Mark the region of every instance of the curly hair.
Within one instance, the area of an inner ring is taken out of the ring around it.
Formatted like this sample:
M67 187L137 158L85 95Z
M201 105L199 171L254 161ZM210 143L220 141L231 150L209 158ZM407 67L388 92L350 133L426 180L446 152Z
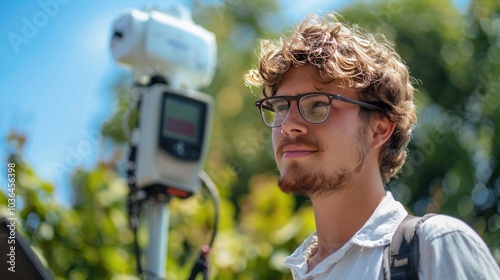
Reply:
M359 92L362 101L375 103L383 106L386 111L386 115L395 123L395 129L389 140L382 147L379 159L380 172L384 183L389 182L390 178L396 176L400 171L407 157L407 146L411 138L413 127L416 122L416 109L413 101L414 89L412 85L414 80L409 74L409 69L394 48L394 44L390 42L382 35L376 36L355 25L350 26L345 23L340 22L334 14L329 14L321 18L315 15L310 15L287 36L283 36L277 41L261 40L260 66L256 69L252 69L245 74L246 85L261 86L264 97L275 95L283 76L293 67L309 64L313 65L321 82L328 83L334 80L341 80L343 85Z

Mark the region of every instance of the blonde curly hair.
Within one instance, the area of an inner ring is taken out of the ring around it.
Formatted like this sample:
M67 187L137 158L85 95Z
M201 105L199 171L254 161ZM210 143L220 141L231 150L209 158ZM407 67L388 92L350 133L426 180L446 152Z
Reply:
M310 64L316 67L318 77L323 83L328 83L334 80L341 80L344 86L360 92L360 97L362 101L381 105L385 110L387 115L396 125L393 133L381 150L379 162L382 179L386 183L400 171L407 156L407 146L411 138L413 127L416 122L416 110L413 100L414 88L411 84L415 81L410 77L408 67L394 49L394 45L381 35L377 37L356 26L350 26L345 23L340 22L335 14L329 14L321 18L315 15L310 15L287 36L282 36L278 41L262 40L261 45L260 66L256 69L252 69L245 75L246 85L261 86L264 97L275 95L283 76L293 67Z

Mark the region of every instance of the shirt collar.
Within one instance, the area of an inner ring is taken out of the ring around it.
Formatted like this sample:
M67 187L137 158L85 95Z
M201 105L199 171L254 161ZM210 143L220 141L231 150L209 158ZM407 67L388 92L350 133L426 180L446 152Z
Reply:
M364 247L373 247L384 246L390 243L394 233L401 222L408 214L403 205L394 199L391 192L387 191L385 197L377 207L374 212L364 225L348 242ZM315 246L317 246L317 235L315 230L289 258L289 261L294 262L300 262L305 259L307 260ZM343 247L349 247L344 245Z
M363 247L374 247L388 245L391 241L394 233L401 222L408 214L403 205L394 199L391 192L387 191L385 197L365 224L351 239L350 242Z
M408 213L401 203L397 202L388 190L384 198L364 225L344 246L327 258L335 262L342 258L346 251L354 245L365 247L373 247L384 246L390 243L394 233L399 225ZM306 275L308 270L307 262L312 252L317 246L317 235L315 230L296 250L293 254L285 259L285 266L291 269L293 275L297 274ZM328 268L320 265L314 269L318 273Z

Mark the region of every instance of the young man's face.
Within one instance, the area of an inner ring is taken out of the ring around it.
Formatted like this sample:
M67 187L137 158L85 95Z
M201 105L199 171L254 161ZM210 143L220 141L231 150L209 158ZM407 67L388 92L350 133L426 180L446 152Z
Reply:
M345 186L360 172L369 148L368 137L365 132L367 126L360 116L360 107L349 103L333 100L328 118L321 124L310 124L301 117L296 102L292 102L289 112L281 127L273 128L272 136L276 162L281 174L279 185L284 192L300 194L311 196L332 192ZM342 88L339 80L326 84L321 83L316 76L313 66L307 65L296 68L292 68L284 77L277 91L277 96L292 96L312 92L321 92L341 95L353 99L359 100L359 94L353 90Z

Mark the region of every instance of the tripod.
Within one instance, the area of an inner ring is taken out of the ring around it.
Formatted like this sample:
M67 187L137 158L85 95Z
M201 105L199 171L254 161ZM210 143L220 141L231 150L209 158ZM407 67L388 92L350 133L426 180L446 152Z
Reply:
M185 198L191 194L160 183L156 183L146 188L138 188L136 178L137 156L140 149L139 145L140 131L141 101L145 94L147 95L151 85L162 81L154 78L148 87L143 87L137 103L138 115L134 130L131 136L127 175L129 186L129 208L130 224L134 234L135 238L134 246L137 259L137 270L142 279L165 279L167 252L166 248L168 237L169 215L169 203L172 198L177 196L183 198ZM200 273L204 274L204 279L208 279L208 263L207 258L216 236L219 220L219 200L216 186L206 172L202 170L196 174L204 183L211 195L215 206L214 227L209 243L202 248L197 260L196 260L189 279L194 279ZM148 247L146 253L146 270L143 269L141 263L141 252L138 240L139 216L141 201L144 201L145 212L148 223Z

